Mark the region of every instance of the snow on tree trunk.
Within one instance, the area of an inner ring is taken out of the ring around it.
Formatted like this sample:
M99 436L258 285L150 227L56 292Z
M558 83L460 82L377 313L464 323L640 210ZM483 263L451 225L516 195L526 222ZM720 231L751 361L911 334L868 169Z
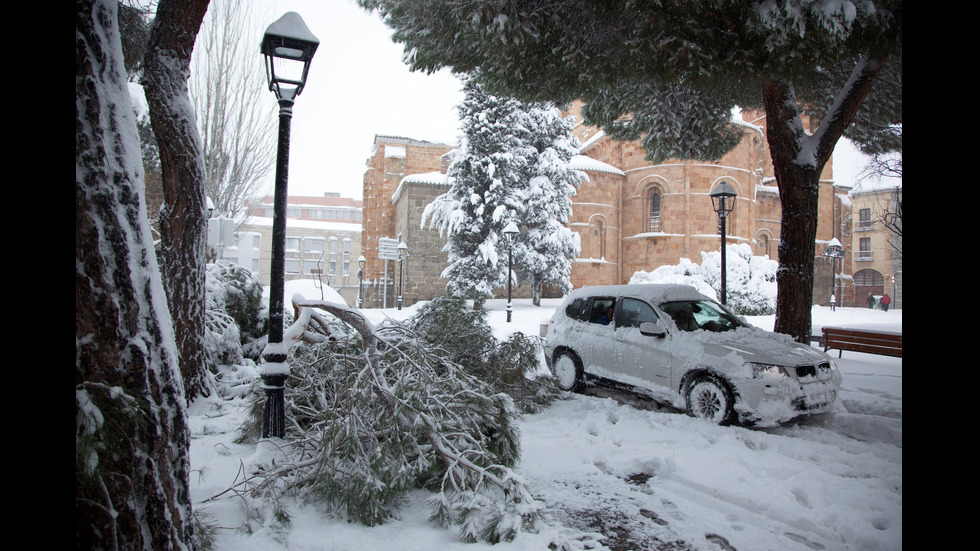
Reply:
M846 128L851 124L885 63L885 56L861 58L815 132L810 136L804 131L794 86L783 82L763 78L762 92L766 115L767 133L774 170L780 195L782 213L777 278L778 290L774 331L789 335L798 342L810 343L811 313L820 174L832 155L834 147Z
M188 400L208 392L205 375L205 292L206 198L203 150L188 92L189 67L195 39L208 6L208 0L162 0L159 4L145 60L142 81L150 113L152 127L158 143L162 170L164 204L160 212L161 246L163 273L180 356L180 367Z
M76 498L75 503L76 547L88 549L191 549L192 531L189 485L189 432L172 325L152 244L144 203L141 155L133 112L126 84L115 0L80 0L76 2Z

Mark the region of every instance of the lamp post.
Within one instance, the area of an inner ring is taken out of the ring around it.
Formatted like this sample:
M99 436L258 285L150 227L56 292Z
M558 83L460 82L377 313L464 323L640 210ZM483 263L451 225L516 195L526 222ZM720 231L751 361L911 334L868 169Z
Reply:
M837 260L844 258L846 252L840 242L837 238L833 238L828 244L824 252L824 256L830 259L832 263L831 300L832 311L834 310L837 303L836 297L837 293Z
M288 12L268 27L262 40L260 51L264 55L269 89L276 95L280 110L274 201L268 342L263 352L263 364L260 371L266 395L262 425L262 438L283 437L285 429L284 385L289 373L287 346L283 344L284 279L285 237L290 124L294 100L304 88L311 60L320 42L309 30L302 18L296 12Z
M721 237L721 302L723 305L727 304L726 271L727 273L726 254L726 222L728 215L732 212L737 194L732 186L722 179L709 194L711 198L714 210L718 213L720 225Z
M507 281L508 297L506 309L506 321L511 323L512 317L512 249L514 240L519 233L519 229L515 223L512 221L501 231L506 238L508 245L508 268Z
M403 263L407 255L407 244L401 241L397 247L398 251L399 273L399 293L397 301L397 309L401 311L403 302Z
M359 309L363 308L363 273L364 267L366 263L366 259L362 254L358 259L359 270L357 275L358 275L359 286L357 304L357 308Z

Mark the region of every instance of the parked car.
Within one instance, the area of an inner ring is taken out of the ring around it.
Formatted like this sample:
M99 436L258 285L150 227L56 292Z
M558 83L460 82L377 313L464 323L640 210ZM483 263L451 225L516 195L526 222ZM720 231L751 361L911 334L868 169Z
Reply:
M546 355L560 387L573 392L589 382L623 387L686 411L691 415L724 425L735 424L773 425L804 414L830 411L837 406L841 375L830 356L817 349L794 341L790 337L756 328L724 306L686 285L647 284L586 287L571 291L550 320L546 337Z

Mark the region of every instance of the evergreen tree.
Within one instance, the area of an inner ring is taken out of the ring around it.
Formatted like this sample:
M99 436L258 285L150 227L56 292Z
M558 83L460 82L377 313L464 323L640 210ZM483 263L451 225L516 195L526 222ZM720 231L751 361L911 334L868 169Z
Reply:
M570 212L570 195L582 174L568 169L568 162L575 150L573 139L569 137L570 123L561 119L556 108L543 104L530 104L487 93L471 78L464 86L465 98L459 107L463 133L461 144L447 172L451 189L428 205L423 214L423 227L426 223L446 234L450 265L442 275L450 280L448 290L450 295L482 301L492 296L494 290L507 285L507 248L511 246L520 280L530 281L539 296L542 283L553 282L566 289L570 270L569 257L578 253L578 245L574 234L562 226ZM501 231L511 222L525 230L513 245L505 240Z
M581 252L579 235L566 226L572 210L570 197L575 194L578 183L586 177L584 173L571 169L569 163L579 146L577 139L571 134L572 120L562 118L558 109L553 107L537 106L527 112L532 131L532 146L538 154L530 176L522 190L520 220L523 231L515 251L515 268L519 281L529 282L532 289L532 301L535 306L540 306L542 287L546 284L554 284L565 293L571 290L570 276L571 260Z
M602 127L616 140L641 140L652 162L676 159L716 160L737 144L741 134L731 123L731 111L735 106L766 111L767 137L782 205L776 329L806 343L809 339L819 178L844 132L867 153L901 150L902 0L872 0L857 2L690 0L683 2L598 2L594 0L542 0L537 2L358 0L364 8L377 11L394 31L393 40L405 44L406 59L413 69L431 72L447 66L461 74L477 72L490 93L509 94L525 101L551 101L559 104L582 99L585 122ZM801 118L804 113L820 126L806 130Z

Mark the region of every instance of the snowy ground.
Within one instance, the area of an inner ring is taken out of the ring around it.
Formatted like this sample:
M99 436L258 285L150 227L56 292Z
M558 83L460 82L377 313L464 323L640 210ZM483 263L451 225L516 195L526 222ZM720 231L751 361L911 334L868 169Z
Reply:
M192 488L195 510L207 513L222 528L216 548L220 551L368 551L545 550L549 549L802 551L817 550L900 550L902 546L902 359L856 353L831 351L843 374L842 398L847 411L804 419L771 429L718 427L616 392L592 390L557 402L543 412L522 419L523 457L518 472L527 479L550 510L540 531L495 546L462 543L454 532L429 524L421 494L403 509L400 519L372 529L327 517L312 505L291 504L292 527L280 532L253 518L251 534L241 529L250 513L233 493L205 503L203 501L229 487L257 449L232 443L244 415L240 401L200 400L190 407ZM901 332L902 311L813 308L814 334L824 325L860 325ZM516 330L535 334L559 302L547 299L540 309L516 300L512 324L505 323L504 301L491 301L490 322L499 337ZM405 319L413 310L365 310L375 323L387 316ZM771 330L773 317L749 317L749 322Z

